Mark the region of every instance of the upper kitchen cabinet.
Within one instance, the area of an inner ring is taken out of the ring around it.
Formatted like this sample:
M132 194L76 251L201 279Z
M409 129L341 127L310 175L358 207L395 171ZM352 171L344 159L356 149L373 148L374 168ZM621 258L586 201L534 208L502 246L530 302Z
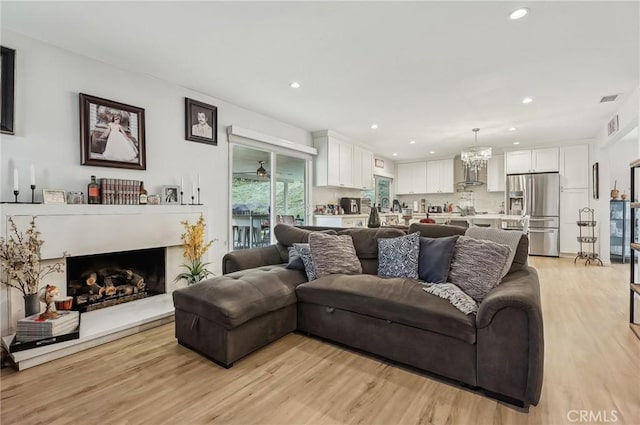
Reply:
M589 145L577 145L575 146L560 147L560 180L561 190L565 189L588 188L589 184L589 174L590 170L589 157Z
M430 194L441 193L454 193L454 159L443 159L445 160L426 161L426 193Z
M505 191L505 184L506 178L504 161L505 163L504 155L494 155L488 160L487 167L487 192L501 192Z
M322 131L313 134L314 138L314 145L318 151L315 161L315 186L328 186L351 187L353 183L352 173L353 151L353 145L334 136L330 132Z
M371 190L373 187L373 153L354 145L353 152L353 187L362 190Z
M402 163L396 165L397 179L397 194L422 194L427 192L427 162L418 162L416 163Z
M506 174L534 173L539 172L559 172L559 155L558 148L543 148L539 149L526 150L507 152L505 164Z

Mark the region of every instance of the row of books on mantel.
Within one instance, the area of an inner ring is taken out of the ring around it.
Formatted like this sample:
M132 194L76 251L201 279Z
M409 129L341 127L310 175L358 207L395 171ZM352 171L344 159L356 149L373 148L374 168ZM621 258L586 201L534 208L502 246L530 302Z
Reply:
M57 318L40 319L40 313L18 320L16 331L16 341L21 343L35 341L59 336L71 333L78 329L80 321L80 313L77 311L59 311Z

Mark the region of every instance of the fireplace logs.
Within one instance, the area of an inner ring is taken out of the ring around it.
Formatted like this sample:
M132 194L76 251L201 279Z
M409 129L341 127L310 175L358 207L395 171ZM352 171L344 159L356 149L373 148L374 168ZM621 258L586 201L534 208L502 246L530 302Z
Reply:
M116 268L104 268L97 270L88 272L82 275L80 280L71 281L68 288L69 294L74 297L76 306L81 307L85 304L99 302L110 299L144 293L146 289L146 285L144 277L130 269ZM118 304L110 302L109 305Z

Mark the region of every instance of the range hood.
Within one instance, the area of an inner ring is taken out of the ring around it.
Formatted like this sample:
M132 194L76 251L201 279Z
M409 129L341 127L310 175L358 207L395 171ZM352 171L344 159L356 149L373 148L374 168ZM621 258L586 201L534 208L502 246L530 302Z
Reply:
M470 186L479 186L485 184L484 182L480 181L479 175L479 171L471 169L467 167L463 166L464 174L464 181L457 183L457 186L467 187Z

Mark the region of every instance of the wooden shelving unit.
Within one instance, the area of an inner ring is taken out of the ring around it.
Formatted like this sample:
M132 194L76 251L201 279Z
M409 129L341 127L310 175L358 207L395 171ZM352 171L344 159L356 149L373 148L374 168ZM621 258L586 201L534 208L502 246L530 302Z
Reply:
M630 162L630 190L631 188L630 211L630 283L629 314L629 326L635 335L640 339L640 314L636 313L640 305L640 279L638 267L638 261L640 257L640 241L638 235L638 223L640 208L640 186L637 185L640 183L640 159Z

